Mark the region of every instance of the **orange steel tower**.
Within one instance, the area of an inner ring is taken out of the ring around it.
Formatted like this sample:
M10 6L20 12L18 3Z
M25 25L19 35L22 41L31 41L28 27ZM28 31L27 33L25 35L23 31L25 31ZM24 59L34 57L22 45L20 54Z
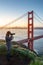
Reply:
M33 37L33 11L29 12L28 13L28 48L31 50L33 50L33 39L32 41Z

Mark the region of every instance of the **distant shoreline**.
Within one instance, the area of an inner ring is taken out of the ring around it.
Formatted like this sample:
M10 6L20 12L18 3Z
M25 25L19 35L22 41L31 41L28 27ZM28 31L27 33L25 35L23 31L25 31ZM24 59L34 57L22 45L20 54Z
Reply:
M0 27L0 29L28 29L28 27ZM43 27L34 27L34 29L43 29Z
M6 27L2 28L0 26L0 29L28 29L25 27L12 27L4 28Z

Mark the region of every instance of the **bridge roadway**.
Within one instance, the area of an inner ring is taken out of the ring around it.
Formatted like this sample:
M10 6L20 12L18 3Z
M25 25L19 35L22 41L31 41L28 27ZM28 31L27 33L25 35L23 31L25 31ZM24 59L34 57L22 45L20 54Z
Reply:
M21 44L28 42L28 38L26 39L21 40L17 41L14 42L17 42L18 44L23 43ZM36 36L32 39L29 41L36 40L43 38L43 35L39 35L41 36ZM5 42L5 40L1 39L0 38L0 42Z
M35 36L32 40L31 38L31 42L33 40L37 40L41 38L43 38L43 35L39 35L41 36ZM24 40L15 41L18 43L24 43L28 42L28 39L22 39Z

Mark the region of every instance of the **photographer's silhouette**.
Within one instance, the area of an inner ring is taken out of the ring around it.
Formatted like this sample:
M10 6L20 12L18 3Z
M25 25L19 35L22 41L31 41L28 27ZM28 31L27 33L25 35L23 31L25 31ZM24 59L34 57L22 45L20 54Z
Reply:
M11 42L13 38L13 35L15 35L15 33L11 33L10 31L7 31L5 39L6 41L7 53L8 51L7 56L8 61L10 58L9 59L10 55L11 45L12 42Z

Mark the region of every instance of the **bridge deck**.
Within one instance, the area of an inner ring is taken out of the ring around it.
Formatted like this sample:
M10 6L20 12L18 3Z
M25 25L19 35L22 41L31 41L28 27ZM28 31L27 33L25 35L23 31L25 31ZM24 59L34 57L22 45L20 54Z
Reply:
M20 43L24 43L28 42L28 39L24 39L16 42ZM37 40L41 38L43 38L43 35L39 35L41 36L37 36L32 39L33 40Z
M18 43L24 43L28 42L28 37L27 39L22 39L24 40L15 41ZM39 35L41 36L36 36L30 41L34 40L37 40L41 38L43 38L43 35ZM0 38L0 42L5 42L5 40L1 39Z

